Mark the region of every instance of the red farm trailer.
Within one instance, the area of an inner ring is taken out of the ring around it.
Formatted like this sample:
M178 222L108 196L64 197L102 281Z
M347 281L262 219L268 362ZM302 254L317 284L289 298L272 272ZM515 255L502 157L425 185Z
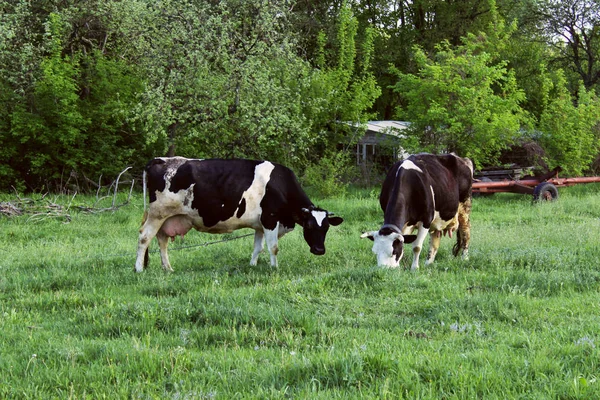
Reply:
M522 176L532 170L532 168L520 168L504 170L497 170L483 171L477 174L473 183L473 193L482 195L503 192L519 193L532 195L534 201L550 201L558 199L558 192L557 187L566 186L572 186L578 184L600 182L600 177L583 177L559 178L558 173L563 169L559 167L540 176Z

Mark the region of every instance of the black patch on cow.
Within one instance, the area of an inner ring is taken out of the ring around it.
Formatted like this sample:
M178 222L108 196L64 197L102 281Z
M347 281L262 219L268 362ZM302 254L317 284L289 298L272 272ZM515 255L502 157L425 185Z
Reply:
M403 252L403 244L399 239L395 239L392 245L393 249L393 250L392 254L396 257L395 258L397 262L402 256Z
M253 181L255 167L261 162L249 160L228 160L213 159L209 160L188 160L178 168L171 181L170 191L176 193L180 190L185 190L193 185L194 199L191 207L196 210L203 220L203 224L209 228L232 217L241 202L243 193L250 187Z
M238 207L238 210L236 216L237 218L241 218L244 213L245 213L246 207L246 201L243 197Z
M156 192L162 192L165 188L165 182L164 177L166 170L167 165L164 159L156 158L149 161L146 166L145 169L147 176L147 186L149 194L149 203L156 201Z
M304 226L304 220L301 209L313 207L312 203L301 187L294 173L286 167L276 164L271 174L270 179L266 189L266 193L260 204L263 211L261 218L261 222L264 227L271 230L275 229L278 222L289 229L293 228L296 223Z
M382 236L386 236L389 235L393 233L397 233L398 232L390 227L383 227L379 230L379 234Z
M395 233L401 234L401 231L399 227L393 224L385 224L380 228L379 233L381 235L386 236Z

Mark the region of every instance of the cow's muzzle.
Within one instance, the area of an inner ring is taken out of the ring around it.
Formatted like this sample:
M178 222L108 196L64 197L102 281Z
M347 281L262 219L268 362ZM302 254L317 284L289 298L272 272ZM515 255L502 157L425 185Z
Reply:
M310 249L311 253L312 253L316 255L321 255L325 254L325 249L323 248L312 248Z

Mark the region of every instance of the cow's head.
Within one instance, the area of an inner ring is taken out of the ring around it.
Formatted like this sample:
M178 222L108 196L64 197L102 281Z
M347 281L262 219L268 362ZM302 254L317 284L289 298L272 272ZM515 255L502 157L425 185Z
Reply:
M372 250L377 257L378 266L391 267L398 267L403 254L403 245L406 243L411 243L416 239L416 235L403 235L398 227L394 225L385 225L378 231L366 232L361 235L361 238L368 238L374 242Z
M321 255L325 254L325 240L326 234L330 226L335 226L340 225L344 220L340 217L334 216L333 214L319 208L311 207L311 208L302 208L302 218L303 234L306 241L310 248L311 253L317 255Z

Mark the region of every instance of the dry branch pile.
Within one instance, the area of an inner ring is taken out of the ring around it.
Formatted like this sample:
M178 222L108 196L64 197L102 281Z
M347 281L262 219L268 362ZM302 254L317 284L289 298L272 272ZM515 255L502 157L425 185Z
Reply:
M89 206L83 205L72 206L74 200L77 194L77 192L70 198L69 202L66 206L57 203L57 198L50 200L47 193L38 198L22 198L15 189L16 196L16 200L8 202L0 202L0 215L10 217L24 215L29 215L27 221L35 222L51 218L62 219L65 224L71 221L70 210L75 209L82 212L93 213L97 213L109 211L114 211L126 205L130 202L132 192L134 185L134 181L132 178L128 198L122 203L117 205L117 196L120 177L132 167L128 167L119 174L116 180L107 187L107 195L100 196L101 186L96 193L96 199L93 205ZM112 203L110 207L98 207L101 201L112 197Z
M20 215L22 214L22 210L11 203L9 202L0 202L0 214L7 216L13 216Z
M17 199L13 201L0 203L0 213L8 217L22 215L29 215L28 221L37 221L52 218L64 219L64 222L70 222L71 218L70 214L68 212L70 207L65 207L49 199L46 194L37 199L31 198L22 198L17 193Z

